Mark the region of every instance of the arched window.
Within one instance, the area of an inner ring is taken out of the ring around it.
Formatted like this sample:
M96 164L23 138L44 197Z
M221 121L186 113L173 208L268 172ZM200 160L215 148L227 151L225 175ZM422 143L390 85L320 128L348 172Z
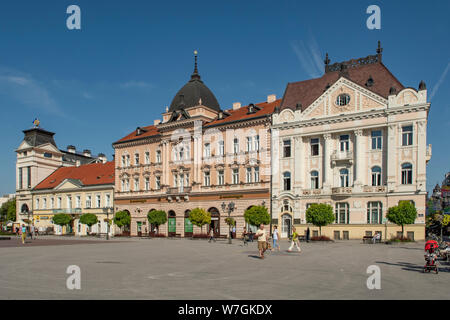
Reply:
M380 202L368 202L367 213L367 223L370 224L381 224L382 222L382 203Z
M403 163L401 169L401 175L402 173L401 182L403 184L412 184L412 164L408 163Z
M288 191L291 190L291 173L289 172L284 172L283 175L284 191Z
M310 175L311 175L311 189L318 189L319 187L319 175L318 171L312 171Z
M381 186L382 182L381 181L381 169L379 166L375 166L371 169L372 181L372 186Z
M348 187L349 185L349 174L348 169L344 169L346 168L340 170L340 186L343 187Z

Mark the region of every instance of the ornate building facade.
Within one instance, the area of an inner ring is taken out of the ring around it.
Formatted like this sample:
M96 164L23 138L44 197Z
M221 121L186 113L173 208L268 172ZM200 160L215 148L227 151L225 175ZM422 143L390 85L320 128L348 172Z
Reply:
M96 157L91 156L91 151L86 149L82 152L77 152L75 146L69 145L66 151L58 148L54 139L54 133L40 128L38 120L35 120L35 126L30 129L24 130L24 139L16 150L17 157L16 166L16 222L20 224L32 221L33 210L32 191L36 185L60 167L77 166L89 163L106 161L105 155L100 154Z
M211 223L203 232L208 232L212 228L216 235L227 235L229 229L224 219L230 215L237 221L237 230L241 230L245 225L243 215L245 210L253 205L268 205L270 197L270 141L269 130L272 112L280 103L273 94L268 97L266 102L244 106L236 102L231 110L222 110L213 93L202 81L197 69L197 57L195 57L195 68L190 80L178 92L173 99L171 104L162 115L162 121L156 120L153 125L138 128L133 132L114 143L116 175L115 211L127 211L131 216L131 235L144 235L154 231L154 226L148 226L147 213L153 209L164 210L168 215L168 222L159 229L160 233L171 236L187 236L200 232L200 228L193 226L187 218L192 208L203 208L211 213ZM227 209L230 202L234 203L234 209L231 213Z
M386 222L387 209L403 200L412 201L419 212L415 224L406 226L408 236L417 240L425 238L426 182L426 165L431 156L431 145L427 145L427 120L430 104L427 100L426 83L421 82L418 89L404 87L382 63L382 50L379 43L376 55L329 65L328 53L325 62L325 72L322 77L288 84L280 106L273 115L272 136L272 164L273 176L272 193L273 223L280 224L282 236L287 236L294 224L302 233L310 226L312 235L318 235L318 228L306 224L305 211L311 203L329 203L335 210L335 223L321 229L323 234L335 239L357 239L379 232L383 238L397 236L401 228Z

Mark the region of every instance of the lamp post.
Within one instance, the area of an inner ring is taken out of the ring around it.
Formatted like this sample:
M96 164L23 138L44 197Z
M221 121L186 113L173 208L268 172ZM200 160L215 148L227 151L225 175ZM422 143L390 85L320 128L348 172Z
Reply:
M109 216L110 210L113 211L111 207L107 207L103 209L105 210L103 211L106 211L107 219L107 229L106 240L109 240L110 226Z
M224 204L226 203L224 201L221 206L224 212L226 210L228 211L228 215L229 221L230 223L231 214L235 209L235 203L233 202L228 203L228 205ZM231 231L231 224L229 223L228 241L228 244L232 244Z

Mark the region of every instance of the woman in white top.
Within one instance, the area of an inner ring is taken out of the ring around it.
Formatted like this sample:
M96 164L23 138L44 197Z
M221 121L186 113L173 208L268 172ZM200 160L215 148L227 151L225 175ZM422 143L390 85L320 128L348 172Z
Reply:
M272 251L276 249L274 248L278 248L278 251L280 251L280 247L278 241L279 237L278 236L278 230L276 225L274 226L273 237L273 246Z

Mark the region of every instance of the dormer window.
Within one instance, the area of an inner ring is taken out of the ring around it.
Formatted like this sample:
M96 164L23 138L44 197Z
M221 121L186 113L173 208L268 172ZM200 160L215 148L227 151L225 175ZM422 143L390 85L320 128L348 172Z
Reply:
M366 83L367 88L368 87L371 87L374 83L374 81L372 77L370 75L369 78Z
M345 105L349 104L350 100L350 96L347 94L341 94L337 97L336 104L339 106L345 106Z

